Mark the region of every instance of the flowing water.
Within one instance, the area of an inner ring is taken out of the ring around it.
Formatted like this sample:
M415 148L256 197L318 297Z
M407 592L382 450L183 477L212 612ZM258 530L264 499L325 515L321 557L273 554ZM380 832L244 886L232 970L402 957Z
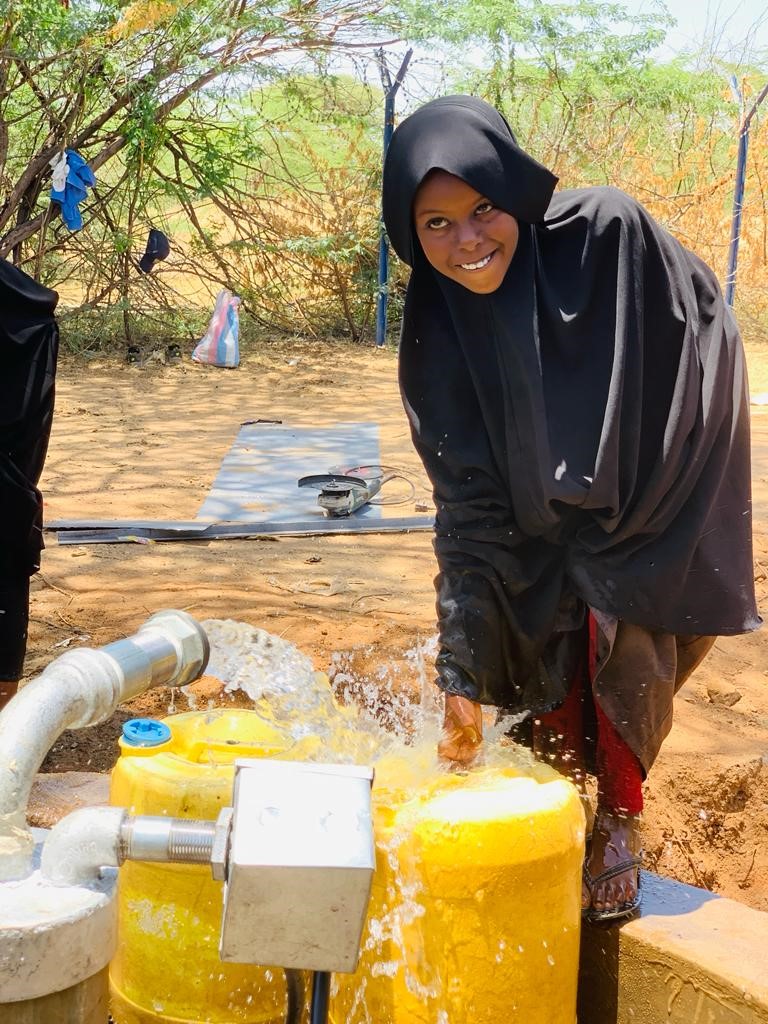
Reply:
M442 700L433 680L432 664L438 648L435 636L404 652L410 693L403 693L402 664L380 664L373 679L359 679L345 664L344 653L333 654L334 683L332 689L326 675L316 671L310 659L288 641L248 624L227 620L206 620L202 624L210 640L211 652L207 673L223 681L225 692L243 691L253 703L253 710L284 735L291 759L372 765L390 774L390 767L404 773L400 783L427 781L446 771L438 765L436 751L442 716ZM495 716L485 721L484 762L489 766L516 764L522 771L536 764L528 751L504 744L504 735L515 718L495 720Z

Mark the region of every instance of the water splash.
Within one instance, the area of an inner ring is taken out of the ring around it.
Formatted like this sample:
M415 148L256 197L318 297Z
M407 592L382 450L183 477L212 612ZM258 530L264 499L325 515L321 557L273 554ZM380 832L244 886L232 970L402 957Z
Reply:
M403 685L402 665L384 663L377 668L375 679L355 674L348 656L340 652L332 657L333 688L325 674L316 671L308 657L288 641L249 624L226 620L206 620L202 624L209 638L211 650L207 673L223 681L225 693L242 692L252 701L252 710L284 738L287 757L298 760L381 765L388 760L396 772L417 770L412 784L438 770L435 752L440 726L441 702L429 678L426 661L434 655L437 641L430 639L404 653L409 680L416 679L420 693L417 701Z
M362 942L362 967L353 981L334 982L334 992L344 1008L343 1018L351 1024L389 1024L379 1005L381 985L394 984L404 999L426 1008L431 1021L449 1020L445 1008L455 977L443 977L441 967L412 952L427 947L424 930L435 927L429 923L430 899L420 867L414 861L412 829L403 810L451 790L472 789L476 807L484 805L484 772L450 772L438 763L436 752L442 717L442 696L433 681L438 638L430 637L410 648L399 661L375 663L375 647L367 652L374 669L361 672L353 654L338 652L332 656L329 677L314 670L311 660L290 642L247 624L226 620L207 620L203 623L212 649L207 673L223 680L225 692L241 691L252 701L252 710L283 738L283 756L293 760L373 765L376 777L374 789L378 863L374 886L378 887ZM505 734L515 719L497 720L494 713L484 720L483 766L549 781L556 773L535 761L530 751L511 745ZM493 948L498 971L509 959L504 941ZM544 941L544 954L551 969L555 959ZM523 946L515 943L509 950L524 954Z

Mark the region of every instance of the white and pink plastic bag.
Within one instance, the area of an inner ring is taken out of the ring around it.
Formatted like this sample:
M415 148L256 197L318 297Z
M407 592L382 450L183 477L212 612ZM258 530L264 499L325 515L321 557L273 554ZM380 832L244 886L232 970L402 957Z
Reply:
M213 314L210 320L207 332L192 352L192 359L198 362L221 367L233 368L239 366L239 328L238 307L241 300L227 289L222 289L218 294Z

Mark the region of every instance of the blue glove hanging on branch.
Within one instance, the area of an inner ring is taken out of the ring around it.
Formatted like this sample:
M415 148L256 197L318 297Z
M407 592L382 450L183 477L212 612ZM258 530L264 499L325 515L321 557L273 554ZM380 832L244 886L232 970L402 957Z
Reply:
M62 218L69 231L76 231L82 229L83 221L78 205L86 198L87 188L96 184L96 177L87 163L76 151L68 149L50 161L53 172L53 185L50 195L51 200L60 204Z

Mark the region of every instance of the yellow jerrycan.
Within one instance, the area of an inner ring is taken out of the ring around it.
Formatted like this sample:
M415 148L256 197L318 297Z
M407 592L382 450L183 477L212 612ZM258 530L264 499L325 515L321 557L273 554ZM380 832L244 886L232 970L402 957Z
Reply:
M383 764L374 796L377 861L360 965L353 976L335 976L331 1007L331 1024L539 1024L575 1024L580 928L580 885L584 846L584 815L576 789L548 766L534 763L523 767L502 766L475 769L467 773L445 773L411 790L390 788Z
M119 950L110 967L111 1011L115 1024L282 1024L285 1017L286 988L282 971L253 966L221 963L218 952L223 900L222 884L213 880L209 866L126 862L120 870L118 901ZM223 709L175 715L161 722L145 718L126 723L120 743L121 755L111 776L110 803L128 808L129 813L212 820L231 802L235 759L242 757L275 757L286 751L286 736L253 710Z

